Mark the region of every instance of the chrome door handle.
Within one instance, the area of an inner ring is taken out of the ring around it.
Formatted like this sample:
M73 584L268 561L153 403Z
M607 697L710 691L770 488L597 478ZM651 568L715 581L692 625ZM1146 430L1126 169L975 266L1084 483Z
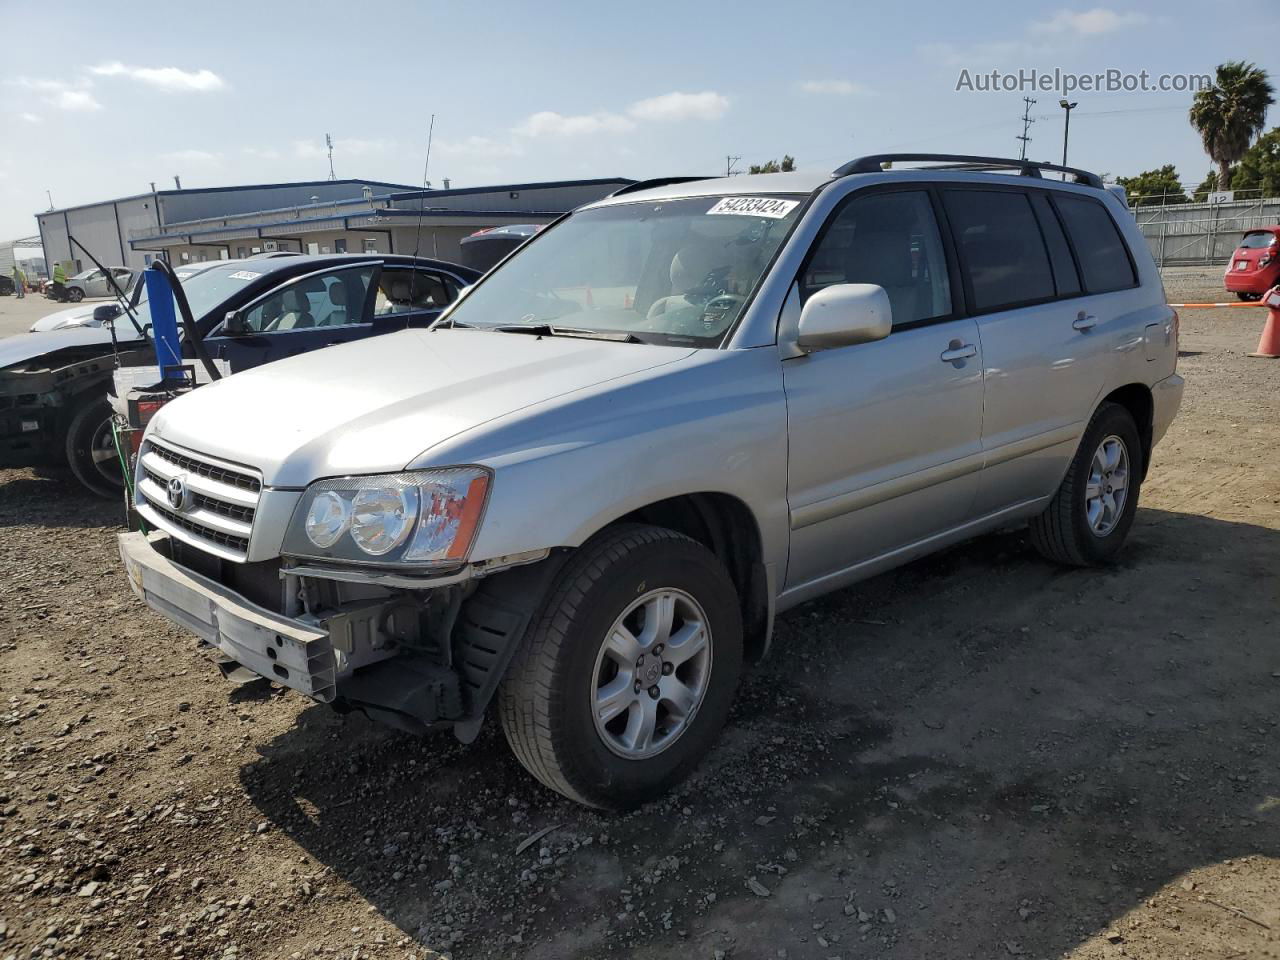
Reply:
M1097 317L1081 311L1072 325L1075 330L1080 331L1087 331L1097 324Z
M961 344L957 341L953 341L953 345L939 355L942 362L953 362L973 357L977 354L977 347L971 344Z

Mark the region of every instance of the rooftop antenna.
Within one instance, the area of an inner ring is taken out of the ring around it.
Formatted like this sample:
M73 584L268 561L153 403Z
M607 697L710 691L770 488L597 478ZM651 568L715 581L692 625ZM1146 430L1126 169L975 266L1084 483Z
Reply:
M51 191L47 189L46 192L49 205L48 209L51 211L55 209L52 200Z
M1021 140L1020 160L1025 160L1026 156L1027 144L1034 138L1028 137L1030 124L1036 122L1029 114L1030 108L1037 102L1034 98L1024 97L1024 113L1022 117L1023 127L1022 134L1015 139Z
M182 190L180 178L178 175L174 175L175 188L178 190Z
M336 178L333 163L333 141L331 135L326 132L325 139L328 153L329 167L329 174L328 179L333 182Z
M424 161L423 182L423 194L429 188L428 172L434 125L434 112L430 118L426 156ZM419 252L421 229L426 200L425 196L419 196L420 205L415 234L414 256L416 260Z

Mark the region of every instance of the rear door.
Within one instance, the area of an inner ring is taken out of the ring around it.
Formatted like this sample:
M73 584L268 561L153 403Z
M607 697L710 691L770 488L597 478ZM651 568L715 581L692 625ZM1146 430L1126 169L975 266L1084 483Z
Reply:
M982 516L1054 493L1099 398L1120 324L1108 296L1092 295L1083 282L1081 265L1070 243L1058 208L1048 191L983 186L944 189L945 205L959 255L967 299L977 322L984 352L985 405L982 441L985 465L974 514ZM1112 276L1123 274L1130 285L1137 284L1131 261L1117 232L1113 241L1090 235L1088 257Z
M455 277L437 270L387 264L379 276L373 302L372 322L377 333L412 327L426 327L436 320L445 307L458 297L460 286Z
M205 340L210 356L228 361L233 373L286 357L369 336L374 332L370 317L370 304L380 263L370 262L297 277L261 295L239 310L250 331L246 335L229 335L221 323Z
M960 313L931 192L920 188L856 193L835 210L814 245L792 296L804 299L830 283L875 283L888 292L894 328L885 340L790 357L783 362L789 429L788 494L791 522L791 548L786 583L792 589L823 580L962 524L969 517L981 469L982 356L976 323Z

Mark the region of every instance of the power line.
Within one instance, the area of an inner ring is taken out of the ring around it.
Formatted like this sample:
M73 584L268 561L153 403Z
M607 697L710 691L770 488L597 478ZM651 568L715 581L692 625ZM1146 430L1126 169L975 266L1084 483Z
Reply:
M1016 138L1021 141L1020 156L1021 161L1026 159L1026 152L1028 143L1033 139L1029 135L1030 124L1036 122L1030 115L1030 109L1038 101L1029 97L1024 97L1024 113L1022 117L1023 126L1021 135Z

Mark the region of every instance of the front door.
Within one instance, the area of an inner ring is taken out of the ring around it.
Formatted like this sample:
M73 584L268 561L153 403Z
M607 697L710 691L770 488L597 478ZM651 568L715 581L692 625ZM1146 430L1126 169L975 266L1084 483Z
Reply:
M211 357L228 361L232 373L301 353L370 336L375 332L369 316L369 302L374 277L380 267L377 263L367 263L296 278L268 292L240 310L249 333L228 336L220 325L206 339L206 347Z
M831 215L805 265L795 294L803 299L828 283L877 283L888 293L893 314L893 331L882 341L817 352L783 361L789 425L788 495L791 521L791 550L785 585L791 590L845 574L858 565L903 550L967 521L978 485L983 394L981 344L974 320L960 317L930 193L916 189L856 193Z

